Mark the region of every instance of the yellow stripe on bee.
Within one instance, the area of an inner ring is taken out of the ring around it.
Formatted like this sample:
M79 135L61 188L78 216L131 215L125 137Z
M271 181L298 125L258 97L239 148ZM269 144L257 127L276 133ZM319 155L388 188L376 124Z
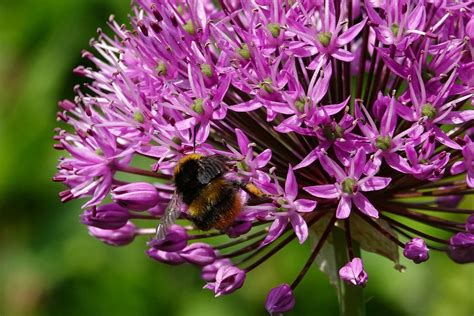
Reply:
M264 195L264 193L253 184L251 183L249 183L245 185L246 190L250 193L256 197L263 197Z
M194 154L190 154L183 157L179 160L175 168L174 173L175 175L181 171L181 166L188 161L193 160L199 160L204 156L200 154L192 153Z
M222 192L222 188L226 185L226 181L223 179L216 179L211 182L202 190L197 198L193 200L188 209L189 214L193 216L198 216L205 212L209 206L214 206L219 199L220 195Z

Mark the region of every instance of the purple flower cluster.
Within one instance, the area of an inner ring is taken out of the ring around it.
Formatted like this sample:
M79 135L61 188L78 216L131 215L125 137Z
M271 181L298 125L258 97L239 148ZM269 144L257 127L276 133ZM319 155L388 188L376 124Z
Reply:
M318 240L301 272L291 284L284 283L270 290L265 306L270 314L290 311L295 304L294 290L316 258L333 230L343 228L346 236L348 263L338 268L340 278L356 286L364 286L368 279L361 258L353 256L351 241L355 241L368 251L375 251L377 244L387 244L402 248L405 257L418 264L429 259L428 250L446 252L456 263L474 262L474 208L459 208L462 197L474 194L474 60L474 15L471 1L391 0L374 1L284 0L221 0L216 4L210 0L136 0L130 29L110 18L111 36L99 29L97 38L90 42L97 54L86 51L82 54L94 67L78 67L73 71L88 82L75 88L76 99L60 101L58 119L70 128L57 130L55 148L70 153L60 160L55 181L63 182L68 188L59 194L62 202L85 197L83 220L91 235L110 245L121 246L130 243L138 236L154 236L157 225L174 196L173 171L178 161L190 153L225 156L230 164L228 178L253 185L264 193L264 198L256 199L246 192L241 191L243 209L232 225L223 231L199 232L189 223L186 205L177 203L180 213L177 225L171 226L163 240L149 240L147 254L155 260L173 265L187 263L200 267L205 286L217 296L231 293L244 285L246 275L296 238L302 244L313 231ZM453 235L447 240L426 230L426 224ZM225 234L231 239L223 244L208 241Z

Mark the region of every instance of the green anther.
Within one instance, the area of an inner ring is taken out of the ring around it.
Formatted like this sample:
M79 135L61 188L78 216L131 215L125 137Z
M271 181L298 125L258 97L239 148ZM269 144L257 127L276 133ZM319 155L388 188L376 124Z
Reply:
M437 110L436 109L432 104L428 103L422 107L421 114L422 112L423 116L429 117L427 118L430 119L430 120L435 118L437 114Z
M297 109L299 112L303 112L304 110L305 104L306 106L307 97L300 97L295 101L295 105Z
M317 35L319 41L324 47L328 47L330 43L332 37L332 33L330 32L322 32Z
M351 194L355 193L355 192L357 188L357 182L356 180L351 178L346 178L342 183L342 190L344 193Z
M212 77L213 74L211 66L208 64L202 64L200 67L201 71L203 74L204 75L209 78Z
M179 145L179 147L182 143L182 142L181 138L177 137L174 137L170 140L177 145Z
M99 156L104 156L104 153L102 149L101 148L97 148L95 151L95 153Z
M337 123L334 129L334 133L337 139L338 138L342 138L344 134L344 129L338 124Z
M250 170L248 165L243 161L240 161L236 163L237 168L243 171L248 171Z
M136 122L141 123L145 122L144 121L144 117L143 114L139 111L137 111L133 114L133 118Z
M272 86L272 81L269 77L259 84L259 87L265 91L270 94L274 92L274 91L271 86Z
M199 114L203 114L204 110L203 105L204 100L201 98L197 98L194 102L192 106L193 111L194 111Z
M429 69L425 69L427 70L422 71L422 78L427 81L431 80L434 76L435 78L435 73L431 70Z
M275 23L268 23L267 26L267 28L270 32L274 38L278 38L281 32L281 28L279 24Z
M334 127L330 125L324 125L323 128L323 133L327 140L332 141L337 140L335 139L343 137L344 133L344 129L339 125L337 123Z
M183 26L183 28L188 34L193 35L195 34L195 29L193 24L191 20L188 20Z
M243 47L236 50L239 55L243 58L248 60L249 59L251 58L250 52L247 44L243 44L242 46Z
M391 25L391 30L394 36L397 36L399 31L399 25L395 23Z
M425 165L429 164L429 161L427 159L423 158L421 160L420 158L420 163Z
M376 140L376 146L377 148L382 150L385 151L391 148L391 137L389 136L378 136Z
M167 70L168 72L166 64L162 61L160 61L157 66L156 69L157 74L159 75L166 76L167 74Z
M177 11L181 16L184 12L184 10L182 5L178 5L176 8Z

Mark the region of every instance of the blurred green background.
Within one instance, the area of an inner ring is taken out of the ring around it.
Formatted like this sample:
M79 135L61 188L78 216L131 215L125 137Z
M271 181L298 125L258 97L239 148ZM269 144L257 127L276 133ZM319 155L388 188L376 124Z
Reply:
M292 245L249 276L243 289L233 295L215 299L210 291L203 290L198 270L190 266L172 267L158 264L144 255L146 239L138 239L132 245L122 248L109 247L88 236L87 231L79 222L81 201L60 204L57 194L64 187L51 181L59 154L52 149L53 128L57 125L55 118L57 100L73 97L72 88L81 81L72 74L72 69L81 63L80 53L94 35L97 27L107 28L105 22L111 13L115 14L118 21L125 22L129 8L129 0L41 0L0 0L0 290L0 315L207 315L265 315L263 304L267 291L272 287L283 282L291 282L305 262L309 247ZM474 267L470 265L456 265L443 255L433 254L428 264L416 265L403 260L408 269L403 273L396 271L388 260L366 253L364 257L370 278L366 289L368 315L450 315L463 316L474 315ZM292 315L337 315L337 304L335 292L321 272L313 269L296 291L297 305ZM474 204L464 201L464 207Z

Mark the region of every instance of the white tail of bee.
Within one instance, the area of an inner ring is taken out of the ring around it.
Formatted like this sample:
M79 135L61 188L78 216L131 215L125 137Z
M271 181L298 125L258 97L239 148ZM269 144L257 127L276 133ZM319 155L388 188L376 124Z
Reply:
M161 218L159 225L157 226L155 239L159 240L163 240L165 238L168 228L175 223L180 214L178 202L179 202L179 197L177 193L174 193L164 213Z

